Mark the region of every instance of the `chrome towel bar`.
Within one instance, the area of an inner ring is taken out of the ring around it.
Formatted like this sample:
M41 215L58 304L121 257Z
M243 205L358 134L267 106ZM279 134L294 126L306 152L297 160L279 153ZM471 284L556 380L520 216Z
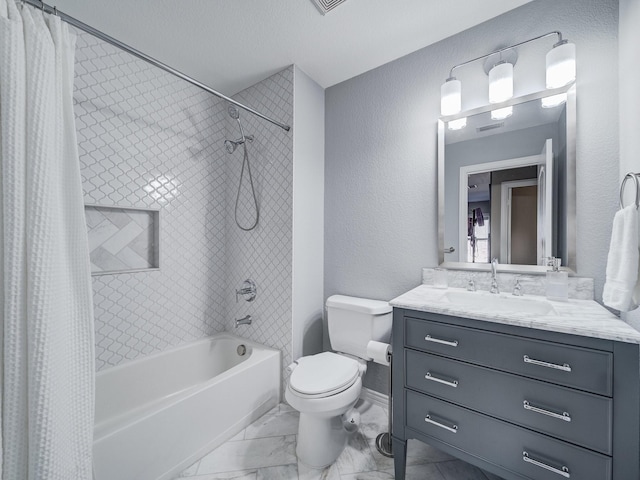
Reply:
M636 209L640 208L640 173L629 172L625 176L621 184L620 191L620 209L624 208L624 190L627 180L634 180L636 188L635 193L635 203Z

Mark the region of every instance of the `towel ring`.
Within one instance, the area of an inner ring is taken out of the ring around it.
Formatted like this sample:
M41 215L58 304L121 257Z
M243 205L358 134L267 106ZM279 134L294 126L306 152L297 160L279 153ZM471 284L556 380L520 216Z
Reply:
M620 208L624 208L623 198L624 196L624 190L627 180L631 179L635 180L636 191L635 200L635 205L636 209L640 208L640 183L639 178L640 174L631 172L630 172L625 175L620 188Z

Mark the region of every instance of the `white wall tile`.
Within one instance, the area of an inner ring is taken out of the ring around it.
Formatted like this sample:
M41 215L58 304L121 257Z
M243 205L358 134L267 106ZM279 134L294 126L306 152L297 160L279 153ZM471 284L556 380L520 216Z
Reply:
M240 112L245 132L256 137L249 150L261 218L257 229L245 233L234 224L234 206L242 165L242 148L230 155L223 149L224 138L239 138L238 124L227 116L224 102L85 33L79 32L76 52L75 107L85 204L161 209L160 271L97 276L93 278L96 333L97 370L225 330L282 350L284 366L291 362L292 186L293 136L256 117ZM290 124L293 119L293 71L291 67L236 95L239 100ZM247 277L258 283L258 295L254 303L235 302L235 291ZM253 206L245 171L239 212L242 222L250 222ZM254 317L253 325L235 330L233 320L249 313ZM122 243L114 239L109 250L117 250Z
M96 39L85 33L78 34L74 99L85 202L91 204L161 209L162 219L160 237L161 271L99 276L93 279L95 312L97 369L103 368L223 330L224 312L223 293L228 287L224 277L225 171L221 164L224 127L223 104L209 94ZM112 253L132 238L132 234L104 244ZM132 222L132 231L139 224Z

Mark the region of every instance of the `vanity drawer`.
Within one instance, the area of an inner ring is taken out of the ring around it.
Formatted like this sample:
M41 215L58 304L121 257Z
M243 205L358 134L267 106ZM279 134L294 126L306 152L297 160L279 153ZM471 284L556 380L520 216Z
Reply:
M481 365L608 396L612 395L612 354L608 352L531 339L414 318L406 318L405 345L426 352L439 354Z
M407 387L441 398L483 413L503 419L606 454L612 454L612 399L520 376L470 364L435 355L406 350L405 367Z
M498 420L423 394L406 391L406 409L407 427L466 452L474 452L474 455L529 479L538 480L548 480L566 478L585 480L610 480L612 468L611 458L607 456ZM563 473L563 467L568 470Z

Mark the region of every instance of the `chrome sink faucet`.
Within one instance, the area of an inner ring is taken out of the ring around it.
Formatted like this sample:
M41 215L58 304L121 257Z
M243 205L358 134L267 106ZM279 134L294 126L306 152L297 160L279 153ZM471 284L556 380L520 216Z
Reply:
M493 294L498 294L500 293L496 277L497 275L498 259L494 257L491 262L491 270L492 276L490 289L490 293Z

